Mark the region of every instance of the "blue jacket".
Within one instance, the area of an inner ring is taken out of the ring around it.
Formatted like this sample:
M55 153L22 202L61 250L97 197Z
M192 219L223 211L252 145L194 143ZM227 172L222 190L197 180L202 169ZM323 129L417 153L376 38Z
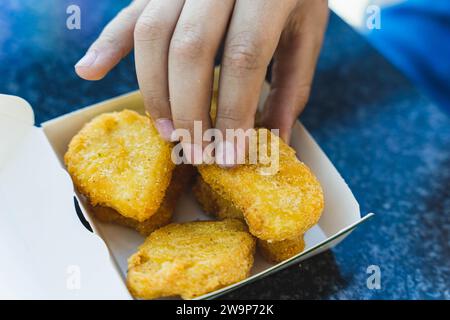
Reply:
M381 14L381 29L373 30L368 34L368 38L371 43L395 65L414 81L434 102L450 111L450 0L408 0L403 3L382 9Z

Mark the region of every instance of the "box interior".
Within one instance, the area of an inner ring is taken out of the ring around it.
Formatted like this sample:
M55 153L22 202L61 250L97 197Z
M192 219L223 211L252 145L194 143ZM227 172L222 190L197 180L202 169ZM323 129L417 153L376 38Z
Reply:
M120 226L102 223L94 219L91 215L89 205L84 197L77 194L82 212L94 231L93 235L85 229L75 215L72 200L73 186L62 192L58 185L70 184L70 178L66 172L62 170L63 164L62 160L70 140L86 122L101 113L125 109L132 109L143 113L143 103L139 91L128 94L85 108L44 123L41 128L32 127L24 120L23 130L12 128L0 130L0 134L9 130L16 132L13 136L18 137L13 144L4 144L0 150L0 166L8 153L15 154L14 166L8 170L13 180L14 176L34 158L15 150L19 145L32 154L43 155L42 168L28 167L42 173L24 194L33 194L38 199L52 191L47 188L49 174L61 177L52 185L60 194L60 217L71 216L68 223L63 225L56 225L49 213L41 207L25 208L22 220L30 216L30 212L40 219L48 219L47 224L54 224L48 236L48 241L56 242L57 237L67 238L68 234L90 240L89 244L72 238L72 242L78 243L77 250L83 250L83 245L90 245L82 259L86 260L86 269L94 268L100 271L100 265L107 269L116 268L116 276L120 276L122 284L108 285L117 288L113 297L129 298L129 294L123 292L127 268L127 259L145 239L136 232ZM369 218L371 214L361 219L358 203L345 182L320 148L302 125L298 122L293 129L292 144L300 159L308 165L317 176L323 187L325 199L325 209L319 223L305 234L306 248L304 252L286 261L275 265L266 262L257 254L250 278L249 279L198 298L212 298L304 259L325 250L341 241L356 226ZM174 216L174 222L211 219L202 212L191 193L187 192L179 201ZM99 258L95 262L93 256L95 251L106 252L98 243L104 244L95 235L99 235L109 250L111 259ZM30 147L31 137L37 136L41 142ZM46 204L55 202L55 195L46 197ZM10 116L0 112L0 121L3 117L5 124ZM66 232L65 228L78 230L75 235ZM108 270L105 277L110 281L114 277ZM268 88L265 84L262 97L267 96ZM29 111L24 111L21 118L29 117ZM12 194L19 191L7 190ZM7 187L0 183L0 188ZM91 243L96 243L94 250ZM61 232L53 232L57 228ZM19 127L16 122L13 127ZM96 278L94 283L99 283Z

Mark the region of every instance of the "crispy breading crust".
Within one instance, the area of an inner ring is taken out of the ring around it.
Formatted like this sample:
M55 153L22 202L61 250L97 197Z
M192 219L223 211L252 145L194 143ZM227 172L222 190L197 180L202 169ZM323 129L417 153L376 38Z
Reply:
M203 180L199 175L193 189L195 196L201 205L204 211L212 216L220 219L233 218L244 221L243 213L238 209L229 201L225 200L212 190ZM258 248L263 257L268 261L277 263L285 260L303 251L305 246L303 235L301 235L291 239L280 241L274 241L270 242L265 240L257 239Z
M127 285L133 296L137 298L152 299L161 297L180 296L184 299L190 299L245 279L248 275L253 264L253 258L255 247L255 240L247 231L244 223L233 218L221 221L202 221L168 225L153 232L140 247L137 252L128 259L128 266Z
M201 165L198 169L204 181L223 198L229 201L237 208L242 211L251 233L255 236L263 240L280 241L288 239L292 239L305 232L318 222L324 206L323 192L319 183L308 167L297 159L295 151L266 129L258 129L258 131L266 130L271 139L279 139L279 169L275 174L267 175L261 170L265 168L263 164L246 164L237 166L231 169L223 169L216 165Z
M294 256L303 251L305 247L305 243L303 235L296 238L280 241L273 241L271 242L258 239L257 243L259 251L265 259L269 261L274 263L278 263L290 258Z
M245 221L242 211L237 208L230 202L221 197L208 186L204 181L201 176L197 176L196 181L193 188L193 193L205 212L206 213L213 217L221 220L229 218L237 219Z
M87 196L93 206L99 205L112 208L125 217L134 219L138 221L145 221L158 211L170 181L174 164L171 160L171 144L164 141L157 132L150 118L129 110L118 112L106 113L98 116L85 125L77 135L73 137L64 158L68 170L78 190L83 194Z
M134 219L124 217L111 208L100 206L93 207L93 210L95 217L104 222L116 223L136 230L143 235L147 236L152 232L161 227L168 224L171 220L177 201L185 187L189 184L192 178L195 174L195 168L189 165L182 164L182 165L176 167L173 173L172 178L161 205L155 214L146 220L140 222Z

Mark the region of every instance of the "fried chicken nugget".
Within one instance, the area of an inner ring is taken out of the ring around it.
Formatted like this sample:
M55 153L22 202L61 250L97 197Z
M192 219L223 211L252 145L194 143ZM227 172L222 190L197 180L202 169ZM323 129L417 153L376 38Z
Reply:
M258 129L258 135L264 130L270 138L267 147L271 144L270 139L278 139L279 145L279 166L277 172L268 175L265 170L266 165L259 162L255 164L243 164L230 169L224 169L216 165L199 165L199 171L203 179L215 192L241 210L249 227L250 233L262 240L277 241L292 239L305 232L318 222L322 212L324 204L323 194L320 184L308 167L297 159L295 151L267 129Z
M136 253L129 258L128 263L127 285L133 296L137 298L152 299L161 297L180 296L184 299L190 299L245 279L248 275L253 264L255 245L255 240L247 231L245 224L241 220L227 219L222 221L201 221L178 224L171 224L153 232L140 247Z
M197 178L193 190L194 195L202 207L205 212L213 217L221 220L229 218L233 219L237 219L245 221L242 211L237 208L229 201L220 196L215 192L204 181L201 176L197 176Z
M278 263L288 259L296 255L304 250L305 246L304 236L301 235L293 239L291 239L280 241L273 241L271 242L258 239L257 242L259 251L265 259L269 261L274 263Z
M221 197L206 184L199 175L193 189L194 194L205 212L217 218L222 219L231 218L244 220L243 213L230 202ZM258 248L265 259L271 262L277 263L285 260L303 251L305 247L303 235L301 235L291 239L280 241L274 241L270 242L265 240L257 239Z
M88 198L93 206L99 205L113 209L126 218L131 218L141 222L146 220L156 213L161 204L172 175L174 164L171 160L171 144L163 140L157 132L150 118L129 110L118 112L106 113L98 116L85 125L78 134L73 137L64 158L68 170L78 190Z
M152 232L161 227L168 224L171 220L177 201L183 190L189 183L195 172L194 166L186 165L181 165L176 167L173 173L171 181L161 204L156 213L146 220L140 222L132 218L127 218L121 215L116 211L108 207L98 206L93 207L94 214L100 221L119 224L136 230L143 235L147 236Z

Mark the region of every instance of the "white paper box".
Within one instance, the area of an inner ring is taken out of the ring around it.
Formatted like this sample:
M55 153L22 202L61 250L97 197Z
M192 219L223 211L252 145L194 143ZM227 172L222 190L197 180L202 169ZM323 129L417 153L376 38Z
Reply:
M126 108L143 112L142 98L138 92L128 94L85 108L44 123L40 128L34 126L34 117L30 105L21 98L0 94L0 299L132 299L125 285L127 259L145 239L136 232L123 227L96 221L91 215L89 206L81 195L76 195L85 218L93 229L93 233L87 230L80 221L74 208L74 190L69 176L64 169L62 160L70 140L86 122L99 114ZM267 263L257 254L251 277L241 282L198 298L212 298L305 259L336 245L358 225L373 215L371 213L361 218L358 204L350 190L333 165L301 124L296 122L292 136L292 145L297 151L299 158L309 166L319 179L324 191L325 208L319 224L306 233L306 250L299 255L276 265ZM179 202L174 217L174 221L208 220L191 194L185 194Z

